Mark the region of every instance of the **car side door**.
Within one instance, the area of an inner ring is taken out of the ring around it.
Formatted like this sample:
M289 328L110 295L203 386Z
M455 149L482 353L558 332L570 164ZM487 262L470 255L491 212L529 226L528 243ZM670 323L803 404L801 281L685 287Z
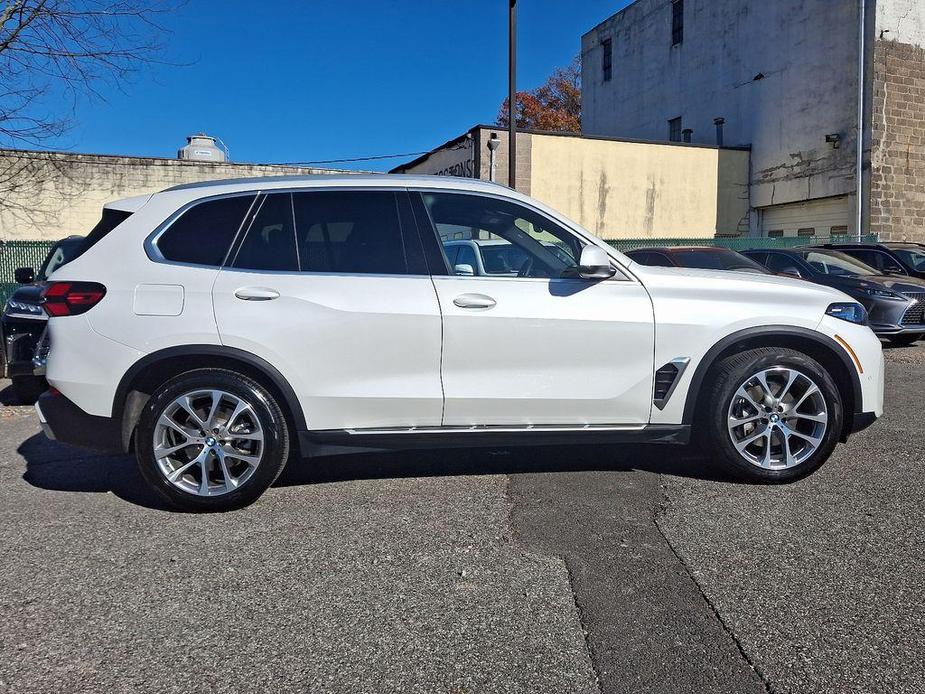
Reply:
M618 270L612 280L588 280L578 277L578 256L588 241L538 210L499 195L422 190L415 202L426 252L429 258L443 317L443 349L441 370L445 398L443 426L505 425L509 426L556 425L576 428L588 425L643 425L649 421L653 389L654 321L652 303L644 287L628 273ZM454 276L442 253L441 235L450 239L462 227L475 242L490 241L494 253L506 242L518 247L525 258L516 275Z
M435 290L428 274L406 191L329 189L274 192L262 195L225 268L218 275L213 290L215 314L222 343L258 355L277 368L289 382L300 401L309 430L373 429L418 426L440 426L443 402L440 378L441 321Z

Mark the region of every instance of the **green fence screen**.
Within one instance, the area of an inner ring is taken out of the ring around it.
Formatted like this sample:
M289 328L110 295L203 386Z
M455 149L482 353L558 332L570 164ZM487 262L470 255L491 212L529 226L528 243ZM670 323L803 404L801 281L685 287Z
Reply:
M689 245L726 247L737 251L752 248L788 248L832 242L855 242L857 237L787 237L771 238L735 237L733 238L685 238L611 239L606 242L618 250L625 251L644 247L667 246L685 246ZM4 304L16 287L14 280L15 269L21 267L32 267L37 271L54 242L50 241L0 241L0 298ZM861 237L863 243L876 243L877 235Z
M55 241L0 241L0 298L5 306L6 301L18 285L14 281L15 270L20 267L32 267L37 272Z
M608 239L606 243L621 251L626 251L644 247L705 246L723 247L738 251L757 248L788 248L829 243L853 243L857 241L857 236L836 237L765 237L691 238L612 239ZM877 235L862 236L861 243L877 243Z

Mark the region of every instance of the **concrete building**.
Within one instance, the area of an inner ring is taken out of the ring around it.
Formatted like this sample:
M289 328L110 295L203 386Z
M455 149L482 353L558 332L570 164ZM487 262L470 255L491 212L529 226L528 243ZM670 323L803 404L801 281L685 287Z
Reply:
M528 131L517 134L517 189L557 209L602 238L660 238L671 237L708 238L741 234L748 230L748 150L685 143L656 143ZM408 173L450 175L508 182L507 130L482 124L413 161L393 169L393 173Z
M71 234L85 235L99 219L103 204L111 200L157 191L178 184L226 178L294 174L332 173L329 169L156 158L16 150L0 150L0 241L23 240L55 240Z
M592 135L746 146L751 148L749 229L753 235L819 235L857 233L857 200L858 104L863 107L861 227L886 239L925 239L925 2L914 0L638 0L582 36L583 132ZM864 56L860 62L860 2L865 3Z

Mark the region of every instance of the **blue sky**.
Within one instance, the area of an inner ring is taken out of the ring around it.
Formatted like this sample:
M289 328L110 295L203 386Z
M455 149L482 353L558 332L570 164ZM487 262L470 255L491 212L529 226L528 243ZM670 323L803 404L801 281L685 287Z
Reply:
M273 162L314 161L427 150L481 122L493 122L507 88L507 2L503 0L262 0L187 0L187 4L163 21L170 29L164 59L177 65L154 66L136 74L121 92L108 93L105 102L79 102L73 130L47 147L87 152L173 157L187 134L202 130L223 138L236 161ZM629 3L625 0L519 0L519 88L537 87L556 66L565 65L580 51L580 35ZM343 166L347 168L389 168L402 159Z

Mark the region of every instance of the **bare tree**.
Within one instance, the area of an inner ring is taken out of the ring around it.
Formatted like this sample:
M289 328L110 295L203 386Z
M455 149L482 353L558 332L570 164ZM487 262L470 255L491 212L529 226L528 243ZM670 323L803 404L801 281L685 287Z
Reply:
M0 147L35 145L64 132L68 126L78 99L83 96L101 96L101 87L115 87L132 72L157 59L163 30L157 22L158 15L169 10L157 0L0 0ZM49 98L70 97L72 108L55 114L49 107Z

